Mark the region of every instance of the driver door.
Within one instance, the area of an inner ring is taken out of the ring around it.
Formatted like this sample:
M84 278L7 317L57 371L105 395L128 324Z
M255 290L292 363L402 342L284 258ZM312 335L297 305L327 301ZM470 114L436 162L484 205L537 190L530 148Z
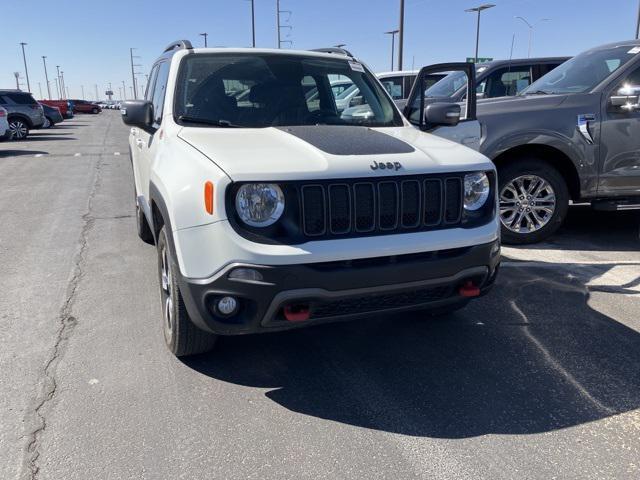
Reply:
M471 63L446 63L428 66L421 69L411 90L404 112L405 117L414 125L422 130L462 144L476 150L480 149L481 127L476 117L476 109L477 101L476 94L475 65ZM466 98L470 100L460 104L464 110L460 118L460 122L455 125L432 125L427 122L425 116L425 109L429 104L438 103L447 103L446 100L438 99L438 100L426 98L425 92L429 85L428 80L430 75L448 73L461 70L468 77Z

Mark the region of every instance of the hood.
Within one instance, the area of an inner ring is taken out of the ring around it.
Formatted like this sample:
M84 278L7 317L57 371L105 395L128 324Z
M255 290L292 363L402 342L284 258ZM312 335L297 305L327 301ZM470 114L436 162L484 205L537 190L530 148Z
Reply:
M410 126L374 129L365 127L339 126L300 126L294 127L244 129L183 127L178 134L180 138L205 155L235 181L271 180L275 181L374 177L493 169L492 163L480 153L458 144L420 131Z

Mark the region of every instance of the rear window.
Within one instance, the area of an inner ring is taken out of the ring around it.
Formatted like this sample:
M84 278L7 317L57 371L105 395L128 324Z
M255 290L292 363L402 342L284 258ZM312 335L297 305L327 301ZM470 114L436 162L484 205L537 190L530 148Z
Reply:
M22 105L31 105L36 103L35 99L29 94L25 93L9 93L2 96L8 99L15 104Z

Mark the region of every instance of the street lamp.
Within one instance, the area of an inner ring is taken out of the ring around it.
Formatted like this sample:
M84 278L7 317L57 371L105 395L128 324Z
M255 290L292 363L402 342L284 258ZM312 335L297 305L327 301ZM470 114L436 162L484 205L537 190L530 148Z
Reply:
M399 33L399 29L394 30L385 32L384 33L388 35L391 35L392 40L391 47L391 71L394 71L394 63L395 43L395 35Z
M206 49L208 45L207 46L207 41L208 33L204 32L206 33L200 33L199 35L204 37L204 45Z
M247 0L251 2L251 8L252 28L252 45L254 49L256 47L255 26L255 4L254 0Z
M46 65L46 56L42 56L45 74L45 78L47 85L48 98L50 101L51 97L51 94Z
M546 21L550 21L550 19L549 18L545 18L541 19L537 22L534 24L529 23L524 17L520 16L516 16L515 18L520 20L526 24L529 29L529 37L528 54L528 58L531 58L532 40L533 30L535 26L541 23Z
M478 63L479 36L480 34L480 16L482 11L489 9L496 6L493 4L484 4L474 8L466 9L465 12L473 12L473 13L477 12L477 29L476 36L475 59L474 63Z
M24 47L28 44L24 42L20 42L20 44L22 48L23 60L25 69L25 73L27 82L27 87L29 92L31 92L28 72L26 58L25 54L25 50Z

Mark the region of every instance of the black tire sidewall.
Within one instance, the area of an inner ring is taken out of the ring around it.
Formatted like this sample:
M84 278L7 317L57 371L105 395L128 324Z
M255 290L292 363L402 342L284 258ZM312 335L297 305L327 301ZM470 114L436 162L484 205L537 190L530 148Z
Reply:
M524 234L519 234L511 231L501 224L502 242L506 244L527 244L540 242L555 233L562 224L567 214L570 196L566 182L558 170L546 161L535 158L525 158L527 159L516 160L498 169L499 186L498 190L499 194L506 184L510 183L513 179L523 175L536 175L547 181L554 189L556 200L556 207L551 219L545 226L535 232Z

